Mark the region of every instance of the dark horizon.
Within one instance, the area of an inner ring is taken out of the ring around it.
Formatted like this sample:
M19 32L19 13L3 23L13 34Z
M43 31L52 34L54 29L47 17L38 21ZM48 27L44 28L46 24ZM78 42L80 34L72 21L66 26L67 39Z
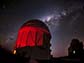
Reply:
M68 52L67 52L70 42L73 38L76 38L80 40L84 45L84 28L83 30L84 24L84 1L82 0L67 0L69 1L65 0L0 0L0 31L1 29L0 33L0 37L1 43L3 46L4 47L8 49L8 50L12 50L15 43L16 37L17 39L17 34L20 27L27 21L31 19L37 19L41 20L47 24L50 30L52 36L51 43L52 46L51 47L52 52L50 53L55 57L59 57L68 55Z

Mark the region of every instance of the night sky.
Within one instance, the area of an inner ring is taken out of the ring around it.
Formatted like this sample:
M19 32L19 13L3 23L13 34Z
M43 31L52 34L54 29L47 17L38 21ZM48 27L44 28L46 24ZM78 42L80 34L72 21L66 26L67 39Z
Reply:
M0 0L0 41L3 47L8 48L6 49L12 50L16 39L18 30L21 26L24 23L28 20L33 19L39 19L46 23L48 26L50 30L52 36L51 43L52 46L51 47L52 52L51 53L54 57L58 57L67 55L67 50L71 41L73 38L77 38L81 41L84 42L84 27L83 29L84 25L84 1L82 0Z

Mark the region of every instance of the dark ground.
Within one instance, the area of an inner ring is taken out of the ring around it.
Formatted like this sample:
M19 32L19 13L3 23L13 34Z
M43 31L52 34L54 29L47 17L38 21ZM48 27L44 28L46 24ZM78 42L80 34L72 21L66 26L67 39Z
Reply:
M25 58L14 55L8 51L2 48L0 48L0 63L29 63L30 58ZM38 63L82 63L80 62L84 63L84 62L81 61L83 61L83 57L77 57L79 58L74 57L76 58L72 57L67 56L63 57L57 58L52 58L49 60L37 60L30 62L32 63L36 63L37 62ZM35 61L36 61L36 62L35 62Z

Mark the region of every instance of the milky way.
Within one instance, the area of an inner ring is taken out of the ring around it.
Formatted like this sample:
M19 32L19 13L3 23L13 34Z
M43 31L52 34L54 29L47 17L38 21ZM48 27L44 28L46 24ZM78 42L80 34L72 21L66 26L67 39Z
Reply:
M27 0L29 1L25 0L1 0L0 3L0 30L1 44L3 44L3 46L7 48L7 46L10 51L13 47L15 42L15 40L17 36L18 29L20 28L22 24L26 22L27 20L32 19L39 19L46 23L48 26L52 35L51 44L52 44L51 48L52 50L51 54L55 57L67 55L67 49L72 39L73 38L77 38L81 41L84 41L83 36L84 38L84 28L83 30L84 24L84 1L82 0L75 0L77 1L71 0L45 0L47 1L43 0Z

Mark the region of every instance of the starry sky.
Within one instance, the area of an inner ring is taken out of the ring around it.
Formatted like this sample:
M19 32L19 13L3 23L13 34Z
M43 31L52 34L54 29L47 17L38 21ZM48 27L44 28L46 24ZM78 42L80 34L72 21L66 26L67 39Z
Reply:
M24 23L28 20L33 19L39 19L43 21L43 22L47 24L50 30L52 37L51 41L50 41L52 46L51 47L52 52L51 53L54 57L58 57L67 55L67 50L71 41L73 38L77 38L81 41L84 42L84 38L83 40L84 34L84 20L83 22L84 18L84 1L82 0L0 0L0 39L1 45L9 50L12 50L13 47L16 39L18 30L21 26Z

